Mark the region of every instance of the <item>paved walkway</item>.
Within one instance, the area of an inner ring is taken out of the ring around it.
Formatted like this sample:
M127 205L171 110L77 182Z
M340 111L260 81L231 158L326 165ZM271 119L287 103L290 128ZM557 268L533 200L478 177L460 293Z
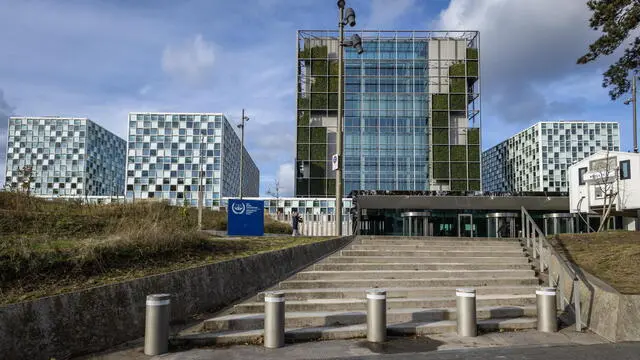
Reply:
M379 345L368 344L364 339L301 343L278 349L266 349L260 346L234 346L226 348L213 348L195 349L173 352L162 356L150 357L145 356L140 343L131 348L92 357L107 360L143 359L164 360L247 359L278 360L303 359L328 359L332 358L353 359L479 359L516 359L520 360L549 359L577 359L581 360L602 359L637 359L640 352L640 343L626 344L611 344L593 333L577 333L568 328L558 333L548 334L535 331L493 333L485 334L475 338L460 338L455 334L445 334L416 338L395 338L387 343Z

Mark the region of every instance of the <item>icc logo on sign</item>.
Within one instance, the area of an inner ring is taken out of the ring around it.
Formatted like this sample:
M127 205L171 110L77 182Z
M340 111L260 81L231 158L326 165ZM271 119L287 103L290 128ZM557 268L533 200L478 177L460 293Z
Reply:
M232 207L232 210L234 214L239 215L243 214L245 211L246 207L244 203L234 203Z

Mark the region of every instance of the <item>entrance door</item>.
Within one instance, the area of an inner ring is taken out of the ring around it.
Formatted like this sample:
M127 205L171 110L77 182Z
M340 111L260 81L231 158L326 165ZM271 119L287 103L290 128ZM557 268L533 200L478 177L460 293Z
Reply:
M473 224L473 216L470 214L458 214L458 237L474 237Z

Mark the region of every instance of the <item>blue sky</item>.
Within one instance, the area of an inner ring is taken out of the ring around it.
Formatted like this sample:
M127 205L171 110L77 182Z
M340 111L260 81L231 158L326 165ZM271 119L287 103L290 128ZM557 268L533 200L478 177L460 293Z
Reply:
M238 121L243 106L251 118L246 127L246 145L260 169L262 195L279 177L284 194L291 194L295 135L295 38L297 29L333 29L337 24L335 0L254 0L232 1L210 0L0 0L0 114L86 116L126 139L126 114L130 111L224 112L232 122ZM601 85L601 75L614 57L584 67L574 63L598 34L588 28L589 12L583 0L558 1L554 0L347 0L348 5L357 10L357 29L417 30L436 29L468 29L481 31L481 59L483 147L487 148L537 121L571 119L620 121L622 130L622 151L632 148L631 108L619 102L611 102ZM0 136L7 127L4 118L0 123Z

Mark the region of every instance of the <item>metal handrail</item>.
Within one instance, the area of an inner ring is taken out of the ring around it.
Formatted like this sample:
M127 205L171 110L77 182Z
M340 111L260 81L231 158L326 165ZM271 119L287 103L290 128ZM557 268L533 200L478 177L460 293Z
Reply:
M579 282L587 283L585 279L574 269L572 264L553 247L547 240L545 235L525 208L521 206L522 220L523 224L522 235L526 240L527 247L532 248L533 258L540 257L540 272L542 273L549 270L548 262L546 269L544 265L543 251L546 247L550 254L557 258L560 265L571 277L573 284L573 308L576 321L576 330L580 332L582 328L580 299L579 286ZM561 298L561 305L563 300L563 293L561 285L559 289ZM559 278L556 282L556 284L560 283L561 277L559 273ZM531 224L532 234L529 233L529 224ZM571 306L571 301L566 299L567 304ZM553 280L550 277L550 282Z

